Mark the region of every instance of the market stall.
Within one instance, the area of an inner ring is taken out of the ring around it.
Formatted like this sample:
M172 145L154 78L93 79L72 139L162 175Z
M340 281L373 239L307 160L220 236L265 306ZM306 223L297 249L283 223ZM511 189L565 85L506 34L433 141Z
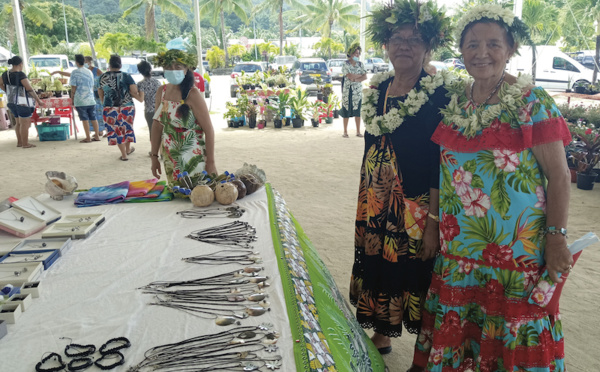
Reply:
M66 363L71 360L63 351L70 343L100 347L111 339L126 337L131 345L121 349L125 363L114 370L123 371L138 365L140 371L151 370L143 356L146 351L157 346L181 342L202 336L206 346L240 327L239 337L249 337L246 343L256 348L236 365L225 363L225 356L216 359L226 370L339 371L383 371L385 367L381 357L354 318L353 312L341 295L328 271L288 209L282 197L267 184L262 189L237 201L242 215L223 215L183 218L180 212L192 207L188 200L176 199L172 202L105 205L79 209L73 203L73 195L56 202L44 194L37 199L66 216L100 214L104 217L102 224L85 239L74 240L69 248L40 276L39 297L34 299L15 324L8 325L8 334L0 340L1 369L9 371L33 370L38 362L55 351ZM268 297L260 304L266 311L246 317L234 315L240 324L220 325L214 315L215 305L203 312L187 311L171 306L160 306L159 296L148 294L142 289L154 282L202 280L245 268L244 260L234 261L247 251L261 258L259 277L268 276L267 285L259 287ZM210 231L238 220L255 229L256 238L249 249L218 246L199 239L203 232ZM233 260L225 264L205 265L182 260L191 257L208 257L214 253ZM9 250L21 240L1 232L0 250ZM264 337L271 342L253 343L266 323L279 337ZM43 231L26 239L39 238ZM92 358L101 358L97 350ZM215 202L210 208L222 207ZM248 355L256 355L254 362Z

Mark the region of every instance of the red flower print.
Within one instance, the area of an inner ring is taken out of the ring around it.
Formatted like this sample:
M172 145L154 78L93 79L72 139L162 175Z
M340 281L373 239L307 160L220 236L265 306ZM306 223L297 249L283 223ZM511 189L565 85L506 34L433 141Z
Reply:
M483 252L482 256L485 261L490 263L490 265L495 266L499 266L504 263L512 261L513 257L513 252L511 248L506 245L499 245L495 243L489 243Z
M109 141L109 145L117 145L117 140L115 139L110 139Z
M181 117L180 110L176 110L175 115L176 118L181 119Z
M554 340L552 335L548 329L544 329L539 336L539 342L541 346L547 347L554 344Z
M460 227L458 224L457 219L454 215L450 214L446 214L445 212L442 212L442 218L440 226L441 238L446 241L451 241L460 234Z
M588 135L592 134L592 129L590 128L588 128L585 132L586 135Z
M515 168L521 163L516 152L509 150L494 150L493 153L495 158L494 161L496 167L506 172L513 172L517 169Z
M461 166L453 172L453 179L451 183L455 188L457 195L461 196L468 192L471 189L470 186L472 179L472 173L464 170L465 169Z
M485 287L488 292L492 295L498 295L503 296L505 291L504 292L504 287L498 281L494 279L492 279L488 282L487 282Z
M460 197L462 203L465 209L465 216L471 216L484 217L491 206L490 197L484 193L478 187L477 189L473 189L468 192Z
M194 149L192 152L194 153L192 154L198 155L202 155L202 150L199 148Z
M459 314L455 311L449 311L449 312L445 314L442 323L452 327L460 327L461 322L460 319Z
M499 119L500 118L495 118L490 125L490 129L494 130L495 131L499 130L501 127L501 123Z

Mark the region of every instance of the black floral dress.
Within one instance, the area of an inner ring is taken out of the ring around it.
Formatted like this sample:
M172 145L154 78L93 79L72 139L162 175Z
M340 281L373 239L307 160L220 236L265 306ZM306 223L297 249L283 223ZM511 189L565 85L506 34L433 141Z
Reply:
M402 322L409 333L418 333L421 325L421 308L431 281L431 276L434 260L423 261L416 257L422 246L422 230L426 221L430 188L439 188L439 146L433 143L430 139L442 117L438 110L447 104L446 90L440 86L415 116L406 117L402 125L393 132L379 136L365 133L365 153L362 164L355 231L355 261L353 266L350 290L350 302L357 307L357 319L364 328L373 328L378 333L392 337L399 337L402 333ZM390 78L379 85L380 94L376 114L382 116L386 91L393 78ZM397 106L402 97L388 97L387 110Z

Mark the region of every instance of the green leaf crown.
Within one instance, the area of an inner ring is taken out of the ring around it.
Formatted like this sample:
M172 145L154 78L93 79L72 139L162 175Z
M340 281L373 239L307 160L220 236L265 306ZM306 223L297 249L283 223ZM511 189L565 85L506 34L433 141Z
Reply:
M184 65L187 67L196 67L198 59L195 55L176 49L171 49L167 51L159 53L158 54L155 60L157 65L162 67L166 67L171 65L177 63Z

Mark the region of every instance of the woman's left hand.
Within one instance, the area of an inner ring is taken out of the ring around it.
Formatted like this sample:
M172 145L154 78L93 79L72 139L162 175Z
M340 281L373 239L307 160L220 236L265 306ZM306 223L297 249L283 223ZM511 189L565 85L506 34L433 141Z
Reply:
M430 218L428 218L423 234L421 253L417 253L417 257L421 258L424 261L434 258L440 249L439 230L439 223Z
M214 163L215 162L207 162L205 166L205 171L209 174L218 174L216 166Z
M567 247L566 238L561 235L548 235L546 237L546 244L544 256L546 262L546 266L551 280L557 283L561 283L563 280L557 276L558 272L562 273L563 275L569 273L573 263L573 259L571 254Z

